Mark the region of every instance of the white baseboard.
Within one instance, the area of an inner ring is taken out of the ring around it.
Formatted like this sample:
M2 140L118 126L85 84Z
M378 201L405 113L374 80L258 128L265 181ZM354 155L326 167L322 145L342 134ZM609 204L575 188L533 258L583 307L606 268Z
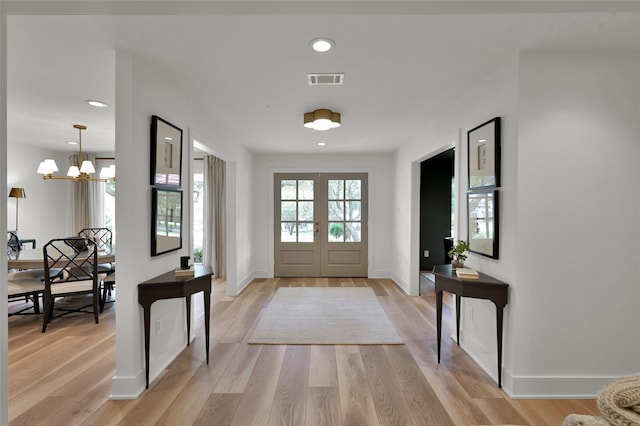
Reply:
M514 376L507 371L504 371L503 386L509 390L508 395L514 399L586 399L595 398L601 389L608 383L620 377L573 376Z
M409 283L406 282L400 278L397 274L393 273L391 273L391 279L395 282L397 286L403 290L407 295L410 295L410 288Z
M502 387L505 392L511 399L590 399L595 398L601 389L608 383L620 377L610 376L575 376L515 375L505 367L503 358ZM497 383L497 365L496 352L492 353L485 350L478 344L474 344L473 339L465 338L464 330L461 328L461 348Z
M112 400L130 400L138 398L145 388L145 374L144 370L140 370L136 376L114 376L112 380L112 390L109 399Z

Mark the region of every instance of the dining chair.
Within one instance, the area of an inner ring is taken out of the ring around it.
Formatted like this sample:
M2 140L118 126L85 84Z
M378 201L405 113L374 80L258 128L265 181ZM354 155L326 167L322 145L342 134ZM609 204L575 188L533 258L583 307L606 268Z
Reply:
M112 232L110 229L103 227L98 227L96 228L85 228L78 232L78 236L90 239L94 241L97 245L97 249L111 249L112 243Z
M20 251L22 248L18 235L14 232L12 231L8 231L7 240L7 255L10 256Z
M13 301L24 298L27 303L31 302L33 305L24 307L14 312L10 312L9 316L21 314L28 310L33 309L34 314L40 314L40 304L39 300L40 296L44 292L43 273L43 269L37 270L26 270L11 272L7 275L7 289L8 301Z
M44 314L42 332L46 331L47 326L54 317L54 310L60 312L58 317L74 312L94 313L95 324L99 322L99 315L100 293L102 282L102 278L97 270L97 245L93 240L79 237L68 237L70 238L54 239L48 242L43 248L44 256L44 281L43 304ZM81 306L55 306L55 300L62 297L70 297L76 295L92 295L92 303ZM70 248L80 244L85 244L86 248L82 252ZM59 269L63 270L61 274L54 274Z
M115 262L110 263L102 263L98 265L98 272L107 274L103 282L103 292L100 307L100 312L102 312L104 308L104 304L113 302L112 294L115 286ZM112 232L110 229L102 227L98 227L96 228L83 228L78 234L78 236L93 239L98 246L98 249L106 249L110 250L112 247Z

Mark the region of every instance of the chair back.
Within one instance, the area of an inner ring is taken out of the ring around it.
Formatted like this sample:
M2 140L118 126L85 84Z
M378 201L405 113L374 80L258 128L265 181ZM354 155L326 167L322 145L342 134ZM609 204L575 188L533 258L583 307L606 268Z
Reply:
M97 244L91 239L79 237L68 237L70 238L55 239L51 240L43 247L44 259L44 267L45 288L49 288L53 284L64 282L84 281L93 280L93 288L97 289L99 280L96 270L97 260ZM74 249L80 246L85 248L81 251Z
M15 232L9 231L8 230L7 241L7 255L9 258L12 254L16 253L22 249L19 238Z
M107 228L83 228L78 234L78 236L93 240L97 245L97 249L111 249L112 243L112 231Z

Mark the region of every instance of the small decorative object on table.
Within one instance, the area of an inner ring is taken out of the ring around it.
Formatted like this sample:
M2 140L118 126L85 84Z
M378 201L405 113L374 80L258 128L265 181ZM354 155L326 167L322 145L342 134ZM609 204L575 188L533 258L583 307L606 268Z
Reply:
M178 277L193 277L195 272L194 269L193 264L192 266L186 269L180 268L176 268L175 271L175 276Z
M464 267L464 262L468 256L464 253L468 253L470 249L469 243L463 240L459 240L447 254L452 258L452 268L455 269Z
M181 256L180 259L180 268L183 269L187 269L189 268L189 264L190 256Z
M479 274L475 269L471 268L456 268L456 274L458 278L463 279L479 279Z

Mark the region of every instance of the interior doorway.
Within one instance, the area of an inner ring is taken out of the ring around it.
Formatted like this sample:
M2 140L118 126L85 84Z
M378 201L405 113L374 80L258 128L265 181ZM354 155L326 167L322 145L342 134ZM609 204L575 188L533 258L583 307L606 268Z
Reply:
M456 203L455 154L455 149L451 148L421 162L420 173L420 271L431 271L435 265L450 263L446 250L446 238L457 238L456 233L455 209Z

